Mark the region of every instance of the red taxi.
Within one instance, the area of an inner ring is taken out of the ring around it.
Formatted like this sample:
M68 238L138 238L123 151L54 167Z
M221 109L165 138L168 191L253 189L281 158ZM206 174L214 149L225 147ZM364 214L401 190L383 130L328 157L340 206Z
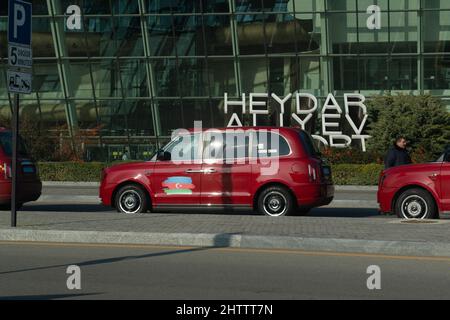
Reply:
M377 197L381 212L386 213L394 212L398 217L406 219L428 219L439 218L439 213L450 212L450 149L448 146L443 154L435 162L429 163L397 166L383 171L380 176Z
M189 130L177 135L147 162L120 164L104 169L99 193L103 204L114 207L121 213L134 214L158 210L209 209L253 209L264 215L277 216L308 212L311 208L328 204L333 200L334 192L330 167L324 163L309 134L299 129L293 128L263 127L244 127L242 128L210 129L199 132Z
M23 203L37 200L41 194L42 184L38 174L37 167L28 154L25 144L19 136L18 143L18 149L17 186L17 208L20 208ZM4 128L0 128L0 209L7 210L11 207L11 185L12 187L11 174L12 148L12 132L9 130Z

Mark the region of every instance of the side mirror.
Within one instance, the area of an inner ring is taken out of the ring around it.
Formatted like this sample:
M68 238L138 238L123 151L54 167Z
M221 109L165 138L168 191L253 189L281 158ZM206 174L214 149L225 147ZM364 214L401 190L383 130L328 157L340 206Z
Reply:
M160 161L167 161L171 160L171 153L163 150L159 150L157 154L157 160Z

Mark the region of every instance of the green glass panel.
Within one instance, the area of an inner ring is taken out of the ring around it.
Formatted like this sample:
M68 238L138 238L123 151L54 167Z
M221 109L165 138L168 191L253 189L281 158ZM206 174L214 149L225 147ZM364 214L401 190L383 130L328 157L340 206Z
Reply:
M33 66L33 81L32 79L33 92L38 92L40 99L63 99L64 97L62 90L61 83L57 66L56 60L41 60L37 61L34 61Z
M208 61L209 78L209 82L211 86L211 96L223 96L224 93L228 93L230 95L236 95L236 80L234 68L234 60L230 58L225 58L221 59L217 58L209 58Z
M436 53L446 52L450 52L450 11L423 11L423 27L424 49L425 52Z
M229 0L166 0L162 1L146 0L147 13L181 13L222 12L229 12L229 6L228 8Z
M119 67L119 63L117 59L102 59L100 60L91 60L92 75L94 86L95 93L96 97L100 98L107 97L122 97L122 94Z
M424 85L425 89L430 90L435 90L450 89L450 56L435 55L437 56L425 57L424 60Z

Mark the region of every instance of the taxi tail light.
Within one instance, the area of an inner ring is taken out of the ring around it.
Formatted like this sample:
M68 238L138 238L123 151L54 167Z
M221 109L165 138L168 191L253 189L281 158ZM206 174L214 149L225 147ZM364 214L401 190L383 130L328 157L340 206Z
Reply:
M308 164L308 172L310 180L311 181L316 181L317 179L317 171L314 165Z
M2 171L1 173L3 178L6 179L10 179L12 178L12 174L11 165L6 163L3 163L1 166Z

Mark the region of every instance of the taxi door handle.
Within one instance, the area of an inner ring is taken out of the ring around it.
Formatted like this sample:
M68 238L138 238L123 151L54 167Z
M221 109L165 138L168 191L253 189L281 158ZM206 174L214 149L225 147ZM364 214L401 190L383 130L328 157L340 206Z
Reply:
M188 169L184 172L189 173L212 173L216 172L216 169L215 169L209 168L211 169L194 170L196 169Z
M188 169L184 172L189 173L202 173L205 171L203 170Z

